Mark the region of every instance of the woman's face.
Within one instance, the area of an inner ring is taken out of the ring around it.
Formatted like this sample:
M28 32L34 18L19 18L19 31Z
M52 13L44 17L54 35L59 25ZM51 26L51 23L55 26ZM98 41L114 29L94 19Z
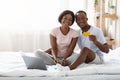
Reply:
M76 18L76 22L78 26L82 28L86 26L87 22L88 19L84 13L78 13L77 17Z
M67 14L64 16L63 17L61 21L61 24L64 26L69 27L67 26L71 26L73 18L72 20L72 18L71 14Z

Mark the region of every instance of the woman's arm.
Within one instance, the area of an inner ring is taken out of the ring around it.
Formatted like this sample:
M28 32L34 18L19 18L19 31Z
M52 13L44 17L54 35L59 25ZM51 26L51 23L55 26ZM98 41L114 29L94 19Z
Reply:
M57 47L56 38L52 35L50 33L50 38L51 48L52 54L54 58L55 63L57 63L58 62L57 57L57 49L58 51Z
M73 52L77 42L78 38L77 36L76 38L72 38L71 42L68 49L67 50L65 56L64 54L64 59L65 59L72 55Z
M70 56L71 56L76 45L78 38L79 37L75 38L72 39L70 44L69 47L64 55L63 59L64 57L64 59L62 63L63 66L66 66L67 64L67 63L66 59Z

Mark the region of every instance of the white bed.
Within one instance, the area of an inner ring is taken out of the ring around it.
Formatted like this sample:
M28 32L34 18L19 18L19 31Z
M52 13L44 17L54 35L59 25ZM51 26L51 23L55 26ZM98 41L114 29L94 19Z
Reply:
M112 50L108 53L110 54L106 54L104 55L105 61L105 62L106 63L97 65L95 64L84 64L76 69L71 71L60 71L56 72L46 71L35 69L26 69L26 67L24 63L23 58L21 56L21 52L0 52L0 80L38 80L36 79L41 80L80 80L78 79L83 80L89 80L87 79L92 80L120 80L120 48L116 48L118 49ZM28 53L28 52L25 54L32 55L34 54L32 53Z

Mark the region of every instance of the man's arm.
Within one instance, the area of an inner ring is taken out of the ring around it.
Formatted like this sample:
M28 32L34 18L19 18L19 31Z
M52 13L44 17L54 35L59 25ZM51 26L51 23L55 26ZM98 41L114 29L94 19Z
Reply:
M101 43L97 41L93 43L102 51L106 53L110 52L109 51L109 46L106 44L108 43L102 44Z
M109 52L109 48L107 44L108 43L102 44L98 41L97 42L96 36L92 35L90 35L89 38L92 42L93 41L94 44L102 51L106 53L107 53Z

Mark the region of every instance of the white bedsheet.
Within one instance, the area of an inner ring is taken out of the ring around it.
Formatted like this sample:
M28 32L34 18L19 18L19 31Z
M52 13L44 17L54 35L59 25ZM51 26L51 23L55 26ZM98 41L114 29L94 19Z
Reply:
M34 77L41 76L75 76L84 75L99 74L115 75L117 75L115 74L120 75L120 48L116 48L118 49L112 50L108 53L110 54L105 54L105 62L106 63L97 65L95 64L84 64L76 69L71 71L67 71L53 72L40 70L34 69L26 69L26 67L23 60L21 56L21 52L0 52L0 76L36 76ZM33 55L33 53L27 53L25 54Z

